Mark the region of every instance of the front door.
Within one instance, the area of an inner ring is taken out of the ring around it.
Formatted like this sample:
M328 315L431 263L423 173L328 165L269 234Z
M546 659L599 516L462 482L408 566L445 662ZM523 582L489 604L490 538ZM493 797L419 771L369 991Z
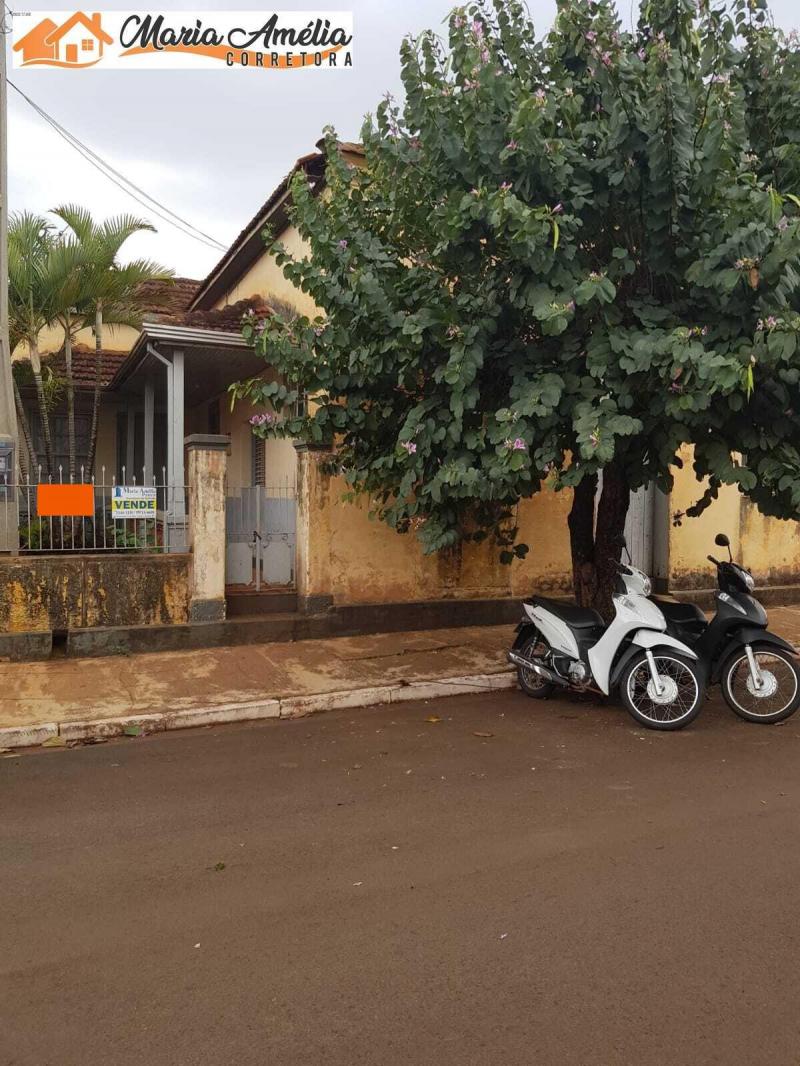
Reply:
M66 63L78 63L78 49L76 44L66 44Z

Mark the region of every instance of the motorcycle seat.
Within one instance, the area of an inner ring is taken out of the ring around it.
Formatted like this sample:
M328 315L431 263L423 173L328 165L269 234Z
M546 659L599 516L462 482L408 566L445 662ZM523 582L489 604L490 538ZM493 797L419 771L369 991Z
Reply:
M696 604L680 601L671 597L652 596L652 600L661 611L669 622L679 625L707 625L707 620L701 609Z
M575 604L540 596L534 596L524 602L531 605L542 607L563 621L573 629L585 629L605 626L603 620L598 612L590 608L581 607Z

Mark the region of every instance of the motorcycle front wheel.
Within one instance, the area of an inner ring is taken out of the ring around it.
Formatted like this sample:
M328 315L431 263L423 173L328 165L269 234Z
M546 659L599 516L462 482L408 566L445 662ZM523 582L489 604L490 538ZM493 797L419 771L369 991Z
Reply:
M722 672L722 687L724 698L736 715L750 722L769 724L784 720L794 713L800 704L800 664L796 658L781 649L767 645L754 645L752 651L760 676L758 685L754 681L747 654L744 649L739 650L726 662Z
M664 731L680 729L689 724L700 711L704 684L697 665L691 660L669 650L653 650L659 685L654 684L645 651L634 657L623 673L619 688L624 705L633 718L647 728Z

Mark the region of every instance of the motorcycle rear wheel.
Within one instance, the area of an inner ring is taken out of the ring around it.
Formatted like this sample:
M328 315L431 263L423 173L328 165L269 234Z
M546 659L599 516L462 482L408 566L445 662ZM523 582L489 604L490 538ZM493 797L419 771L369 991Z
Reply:
M532 671L518 665L517 672L519 685L523 692L531 698L544 699L550 696L555 686ZM550 647L537 632L524 642L518 650L521 655L528 659L541 658L550 651Z
M736 652L727 661L722 671L722 688L724 697L732 711L744 720L762 724L773 724L789 718L800 705L800 663L797 658L777 647L766 645L753 645L752 650L766 687L760 692L754 687L747 655L744 649Z
M624 672L618 688L625 707L636 721L648 728L663 731L679 730L689 724L700 713L704 683L698 667L694 661L667 649L654 649L653 654L659 679L662 685L662 692L655 691L646 655L644 651L634 657Z

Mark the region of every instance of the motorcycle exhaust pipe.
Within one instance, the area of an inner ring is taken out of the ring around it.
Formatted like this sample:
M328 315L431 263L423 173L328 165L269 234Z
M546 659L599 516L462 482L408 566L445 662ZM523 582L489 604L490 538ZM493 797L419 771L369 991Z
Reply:
M508 652L508 660L515 665L534 672L539 676L550 683L566 687L570 686L568 681L545 666L541 661L527 658L512 650Z

